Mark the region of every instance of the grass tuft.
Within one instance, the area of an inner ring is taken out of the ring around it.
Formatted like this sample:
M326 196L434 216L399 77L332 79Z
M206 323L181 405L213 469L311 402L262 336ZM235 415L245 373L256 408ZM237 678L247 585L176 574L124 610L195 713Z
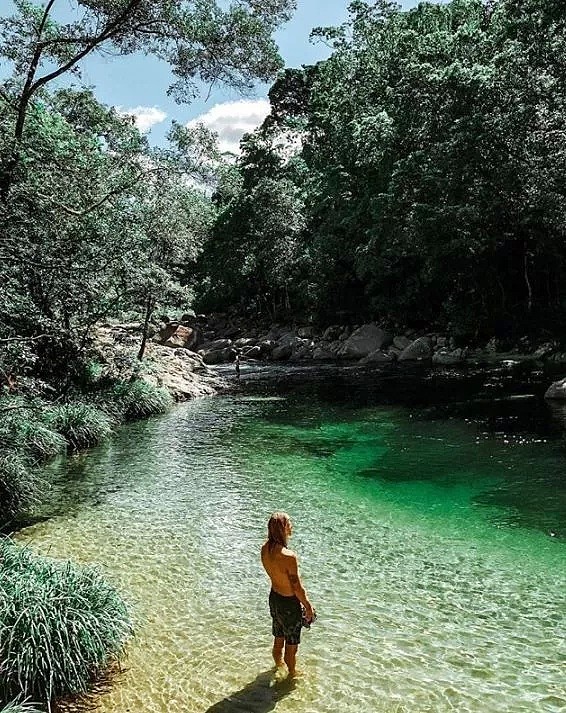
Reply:
M27 549L17 546L7 538L0 542L0 658L2 670L0 681L0 703L20 697L32 698L48 705L57 697L86 693L90 683L123 653L125 643L133 633L128 609L115 589L105 581L98 569L36 556Z
M47 426L64 437L71 449L80 450L96 445L110 435L112 431L111 421L105 412L93 405L79 402L52 407L46 414L45 418Z
M20 452L2 449L0 453L0 527L6 525L28 510L38 502L46 486L46 482L36 468L30 467L28 461Z
M34 704L29 702L19 702L15 700L8 703L2 708L0 709L0 713L43 713L43 711Z
M111 393L112 400L116 402L118 408L121 412L124 420L133 420L147 417L167 412L173 406L173 400L167 389L150 384L142 380L136 380L131 382L123 382L115 386Z

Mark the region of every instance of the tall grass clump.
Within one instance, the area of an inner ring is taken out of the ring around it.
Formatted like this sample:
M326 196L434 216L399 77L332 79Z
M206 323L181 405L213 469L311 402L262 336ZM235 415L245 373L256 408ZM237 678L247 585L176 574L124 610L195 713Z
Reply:
M0 399L0 447L12 450L17 450L22 452L33 461L41 462L49 459L64 451L66 446L65 439L58 433L52 430L44 421L45 404L36 400L28 401L20 397L10 397Z
M115 402L118 409L122 414L124 420L135 420L167 412L173 406L173 399L169 392L164 387L158 387L139 379L131 382L123 382L116 385L111 393L111 399Z
M32 508L40 499L46 487L46 481L39 473L38 469L32 467L21 452L0 449L0 529L4 527Z
M45 420L48 427L63 436L72 450L81 450L95 445L110 435L112 431L111 421L105 412L93 405L80 402L76 402L51 407L46 415Z
M125 644L132 634L132 625L127 607L117 592L102 576L96 568L78 566L70 562L61 562L33 555L30 551L5 539L0 541L0 704L23 699L35 700L48 706L55 698L86 693L91 682L123 654Z
M67 444L61 435L53 431L42 422L43 404L35 401L27 401L19 397L5 397L0 399L0 529L11 523L26 512L41 499L47 484L38 467L39 463L62 452Z

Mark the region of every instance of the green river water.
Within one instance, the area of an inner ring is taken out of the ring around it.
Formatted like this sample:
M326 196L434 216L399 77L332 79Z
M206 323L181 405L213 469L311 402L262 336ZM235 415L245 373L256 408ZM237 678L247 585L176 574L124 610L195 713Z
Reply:
M184 404L164 417L128 426L103 446L53 466L61 481L54 491L50 519L23 530L18 537L40 553L99 564L132 603L138 629L123 670L96 700L101 713L317 713L566 711L566 606L565 453L560 423L525 392L499 406L475 407L467 394L458 402L449 383L437 399L419 386L420 399L391 398L385 384L374 376L295 379L284 371L270 380L244 380L239 394ZM292 544L299 554L303 580L320 617L310 631L304 632L298 659L305 674L294 683L274 681L270 658L271 634L267 605L268 583L258 560L269 512L278 509L289 511L296 526Z

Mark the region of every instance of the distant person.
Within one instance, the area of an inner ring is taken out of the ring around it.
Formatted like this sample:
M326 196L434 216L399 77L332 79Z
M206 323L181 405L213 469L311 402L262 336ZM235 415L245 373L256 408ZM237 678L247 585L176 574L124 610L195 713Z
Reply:
M276 666L281 666L285 663L292 678L296 673L296 658L302 626L310 626L316 615L299 576L297 555L287 547L288 540L292 533L292 524L288 514L276 511L270 518L268 524L268 537L261 550L261 561L271 581L271 590L269 596L269 603L274 641L272 653Z
M239 353L237 353L235 359L235 365L236 377L239 381L240 377L240 357Z

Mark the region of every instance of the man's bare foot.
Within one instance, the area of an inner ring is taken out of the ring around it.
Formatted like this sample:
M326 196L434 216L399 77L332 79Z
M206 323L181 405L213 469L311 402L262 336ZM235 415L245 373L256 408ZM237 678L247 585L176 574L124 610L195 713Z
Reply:
M304 672L303 671L298 669L294 669L293 671L289 670L289 678L292 679L302 678L304 676Z

